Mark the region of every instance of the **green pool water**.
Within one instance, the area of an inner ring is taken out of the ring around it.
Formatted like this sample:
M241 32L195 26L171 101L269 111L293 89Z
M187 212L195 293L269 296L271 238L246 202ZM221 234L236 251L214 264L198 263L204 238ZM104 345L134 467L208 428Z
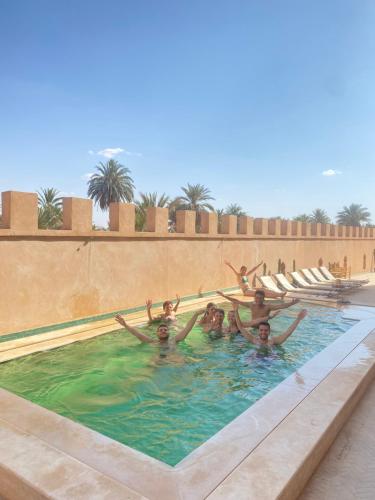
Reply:
M185 341L177 345L173 352L148 344L142 344L123 329L103 336L50 351L32 355L0 365L0 386L16 394L95 430L118 441L169 464L174 465L245 410L299 367L345 332L353 323L342 318L339 310L324 307L305 305L310 313L284 345L273 349L257 348L238 335L230 338L211 338L196 326ZM298 305L284 311L272 321L272 332L278 334L285 330L302 306ZM181 325L190 317L191 313L178 316ZM246 320L249 313L241 311L241 316ZM229 309L227 302L223 308Z

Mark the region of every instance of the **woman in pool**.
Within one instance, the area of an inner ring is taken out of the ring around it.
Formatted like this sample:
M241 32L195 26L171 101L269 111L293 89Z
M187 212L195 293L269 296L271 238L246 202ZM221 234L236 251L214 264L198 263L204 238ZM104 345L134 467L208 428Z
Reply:
M207 326L212 324L214 320L215 310L216 312L216 307L215 303L209 302L206 307L206 310L202 318L199 323L200 326L207 327Z
M149 320L150 323L157 321L173 322L176 321L176 314L180 301L180 296L176 294L177 301L174 307L172 302L168 300L163 303L163 313L157 316L158 317L153 317L151 312L152 304L152 300L147 298L146 303L146 307Z
M229 261L224 261L227 266L235 273L239 287L241 288L243 295L247 296L254 297L256 290L252 290L249 283L249 276L257 270L263 263L263 260L257 265L253 268L248 271L246 266L242 266L238 272ZM282 298L285 296L286 292L279 293L266 289L261 288L264 290L266 298Z

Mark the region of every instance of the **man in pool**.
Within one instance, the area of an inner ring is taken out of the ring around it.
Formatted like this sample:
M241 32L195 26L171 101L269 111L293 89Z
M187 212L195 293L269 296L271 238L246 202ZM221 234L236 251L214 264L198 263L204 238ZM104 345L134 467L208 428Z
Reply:
M219 334L233 334L240 333L235 314L235 310L229 311L227 314L228 324L227 328L223 326L223 322L225 317L225 313L223 309L216 309L214 316L213 324L208 327L204 328L205 333L212 332ZM276 311L268 316L258 318L242 324L245 327L256 327L260 322L265 321L272 318L277 315L280 311Z
M258 326L258 335L254 335L245 329L242 324L238 312L238 305L235 305L235 310L236 320L242 335L253 344L261 346L267 346L280 345L286 341L289 337L295 330L301 321L306 317L307 313L307 309L302 309L298 314L296 319L283 334L274 337L270 337L271 328L269 322L261 321Z
M299 302L299 299L294 299L289 302L284 302L280 304L270 304L264 302L265 296L264 291L260 289L255 292L254 302L248 302L242 301L230 296L226 295L220 291L217 291L218 294L230 301L234 304L238 304L250 309L252 313L252 321L260 318L269 317L272 311L277 311L283 309L288 308Z
M140 330L128 324L123 316L118 313L115 317L116 321L125 328L129 332L136 337L143 343L149 343L161 345L170 345L184 340L190 332L194 326L196 322L198 317L205 312L205 309L202 309L195 312L184 328L181 329L174 337L170 337L168 324L164 323L161 323L156 330L157 340L150 337L141 332Z
M152 306L152 300L147 298L146 303L146 307L148 316L150 323L156 321L166 321L164 322L176 321L176 314L180 301L180 296L176 294L177 301L174 307L172 302L168 300L163 303L163 313L153 318L151 310Z

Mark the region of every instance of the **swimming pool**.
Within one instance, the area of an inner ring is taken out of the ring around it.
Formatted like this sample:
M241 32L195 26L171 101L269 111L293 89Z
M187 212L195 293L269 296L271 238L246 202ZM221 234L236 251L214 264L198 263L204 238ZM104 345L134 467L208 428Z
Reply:
M271 350L257 349L241 337L215 339L203 334L199 327L195 328L184 343L179 344L175 351L169 352L151 345L142 344L123 330L87 341L8 362L0 366L0 386L25 398L94 429L123 443L169 464L174 465L250 406L290 374L352 326L352 322L343 319L337 309L308 305L309 315L284 346ZM299 305L285 311L271 323L276 335L287 327L300 309ZM191 313L179 317L181 322L185 322Z

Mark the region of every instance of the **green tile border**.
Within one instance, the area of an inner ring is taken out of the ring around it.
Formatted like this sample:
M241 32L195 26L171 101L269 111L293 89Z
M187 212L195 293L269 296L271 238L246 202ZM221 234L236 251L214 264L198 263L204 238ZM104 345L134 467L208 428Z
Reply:
M21 331L3 335L0 336L0 343L7 341L31 336L57 330L102 320L108 319L119 313L122 314L129 314L141 311L145 309L144 305L132 308L120 310L98 315L83 318L66 322L40 327L34 329ZM181 302L183 302L199 298L212 296L217 293L214 291L208 291L201 294L186 296L181 298ZM220 289L227 292L239 290L238 286L234 287ZM153 304L154 307L161 307L163 303L161 302Z

